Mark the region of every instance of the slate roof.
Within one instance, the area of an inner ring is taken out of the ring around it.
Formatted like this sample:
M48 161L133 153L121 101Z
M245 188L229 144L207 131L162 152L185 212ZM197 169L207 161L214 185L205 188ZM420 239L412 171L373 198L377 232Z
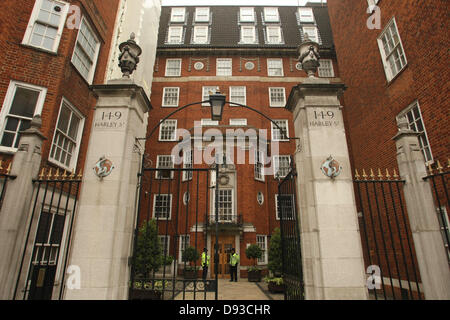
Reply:
M195 11L196 6L185 6L186 10L186 18L184 23L171 23L170 20L172 6L163 6L160 21L158 45L159 48L231 48L286 48L290 49L297 48L303 39L303 32L297 14L296 14L298 7L294 6L282 6L278 7L280 19L280 23L274 23L281 26L282 32L283 44L266 44L265 40L265 26L269 24L263 21L264 6L254 6L256 14L256 28L258 44L240 44L240 25L239 18L240 6L210 6L210 40L208 44L192 44L191 41L193 31ZM334 49L333 38L328 13L328 8L319 4L308 4L313 10L315 18L315 24L319 31L319 38L321 42L321 48ZM184 35L182 44L168 44L167 42L169 25L184 25Z

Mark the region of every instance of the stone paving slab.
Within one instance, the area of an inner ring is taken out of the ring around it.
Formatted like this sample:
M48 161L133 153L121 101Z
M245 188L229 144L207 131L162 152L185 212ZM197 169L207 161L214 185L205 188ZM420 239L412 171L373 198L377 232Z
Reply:
M218 298L220 300L271 300L260 288L256 283L250 282L246 279L239 280L238 282L231 282L227 279L219 279L219 283ZM185 294L184 300L194 300L194 294L189 292ZM215 292L208 292L206 296L206 300L214 300L215 296ZM204 300L204 293L198 294L197 292L196 296L196 300ZM183 300L183 294L179 294L174 300Z

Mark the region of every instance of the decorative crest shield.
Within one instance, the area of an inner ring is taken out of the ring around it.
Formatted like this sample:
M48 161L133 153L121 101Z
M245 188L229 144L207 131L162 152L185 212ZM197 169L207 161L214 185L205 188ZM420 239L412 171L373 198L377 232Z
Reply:
M110 160L106 159L104 155L103 157L100 158L93 169L95 174L100 178L103 178L111 174L112 170L115 168L113 164Z
M339 163L330 156L327 160L322 163L321 168L322 171L324 175L332 179L333 179L341 174L342 168Z

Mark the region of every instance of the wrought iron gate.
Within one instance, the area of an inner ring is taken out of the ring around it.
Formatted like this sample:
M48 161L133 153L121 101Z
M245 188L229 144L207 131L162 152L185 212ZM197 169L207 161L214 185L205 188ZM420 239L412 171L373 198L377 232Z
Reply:
M280 220L280 227L282 243L282 259L283 281L285 285L285 300L304 300L304 286L302 266L302 257L301 252L299 220L296 197L296 169L292 166L288 175L279 183L278 190L277 204ZM293 164L292 159L290 164Z
M33 300L61 300L64 289L66 268L74 218L81 181L81 175L62 173L58 170L42 170L38 180L34 181L35 185L31 216L28 228L20 265L19 272L16 282L14 294L14 299Z
M206 268L201 267L203 249L208 247L207 242L207 227L211 212L212 201L211 192L217 192L216 188L210 184L210 173L218 170L209 168L202 169L186 168L143 168L140 178L138 209L131 264L131 273L129 298L137 300L208 300L217 299L217 270L206 269L210 274L209 278L203 273ZM217 245L212 254L208 251L211 260L218 258ZM216 246L218 235L216 232ZM215 210L217 215L217 204Z
M355 186L359 216L360 232L362 241L364 258L369 279L367 284L371 298L378 300L423 299L423 291L420 284L420 275L406 209L403 192L404 181L400 179L395 170L392 177L387 170L385 176L379 169L376 177L372 169L368 175L364 169L361 177L356 170L355 181Z

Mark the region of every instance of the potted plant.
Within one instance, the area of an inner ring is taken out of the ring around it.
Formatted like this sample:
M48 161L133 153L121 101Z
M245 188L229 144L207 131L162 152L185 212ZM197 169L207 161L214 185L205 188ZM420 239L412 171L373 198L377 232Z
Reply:
M262 270L255 266L257 262L256 262L259 257L260 259L262 255L262 251L261 249L258 245L254 244L248 246L245 252L248 259L250 259L254 261L254 266L249 268L248 271L248 281L253 282L260 282L261 280L261 271Z
M271 276L264 279L268 284L268 288L270 292L275 293L280 293L284 292L285 288L283 281L282 274L282 261L281 242L281 238L280 229L276 228L270 239L268 255L268 268L270 272Z
M148 221L144 221L142 225L139 229L135 252L134 266L135 280L130 291L130 299L148 300L159 299L161 298L161 292L155 284L148 281L151 274L159 269L163 262L161 252L161 247L158 235L156 222L153 219Z
M285 289L285 288L282 277L278 277L268 276L269 277L265 277L264 280L268 285L268 290L272 293L283 293Z
M182 256L182 261L190 264L185 266L184 273L184 277L188 279L193 279L197 278L197 275L198 267L190 265L200 258L200 255L197 249L193 247L188 247L183 251Z

